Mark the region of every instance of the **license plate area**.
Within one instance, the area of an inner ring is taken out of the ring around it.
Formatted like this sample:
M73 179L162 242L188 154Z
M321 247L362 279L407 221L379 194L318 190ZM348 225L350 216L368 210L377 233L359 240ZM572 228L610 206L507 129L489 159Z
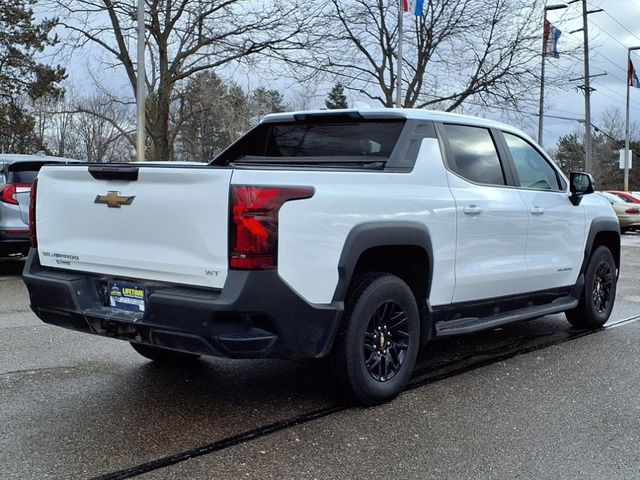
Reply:
M110 281L108 284L109 306L122 309L139 312L144 312L146 305L146 290L144 286L132 282Z

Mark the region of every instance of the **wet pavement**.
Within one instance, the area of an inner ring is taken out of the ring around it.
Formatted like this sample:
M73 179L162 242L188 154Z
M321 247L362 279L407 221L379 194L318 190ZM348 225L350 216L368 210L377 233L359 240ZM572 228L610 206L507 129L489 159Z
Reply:
M135 353L127 343L63 330L43 324L28 309L28 295L19 278L22 261L0 261L0 478L128 478L141 473L140 478L368 478L391 475L400 478L637 478L640 396L638 345L640 323L630 322L586 336L571 327L560 314L470 336L435 340L420 356L410 389L388 405L368 409L348 407L337 402L330 375L323 362L244 361L203 360L188 368L157 367ZM624 235L623 264L617 301L610 324L640 314L640 235Z

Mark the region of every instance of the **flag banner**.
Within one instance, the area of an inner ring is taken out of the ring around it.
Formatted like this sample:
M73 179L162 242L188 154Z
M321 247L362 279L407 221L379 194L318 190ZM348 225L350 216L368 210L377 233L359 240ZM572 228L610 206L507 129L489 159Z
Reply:
M632 87L639 88L640 88L640 80L639 80L631 60L629 60L628 73L628 85Z
M409 10L416 16L422 16L424 12L424 0L409 0L403 0L405 3L405 11L409 11Z
M557 50L557 43L560 36L562 32L557 28L552 25L549 21L545 19L544 27L543 42L543 46L544 56L556 58L559 58L559 54Z

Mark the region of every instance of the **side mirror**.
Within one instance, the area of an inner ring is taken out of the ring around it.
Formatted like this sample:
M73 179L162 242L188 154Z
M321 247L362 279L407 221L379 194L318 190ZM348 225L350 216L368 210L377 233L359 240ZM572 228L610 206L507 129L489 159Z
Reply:
M570 172L570 189L571 195L569 198L574 205L579 205L582 196L593 193L595 190L594 184L595 184L594 180L591 174L583 172Z

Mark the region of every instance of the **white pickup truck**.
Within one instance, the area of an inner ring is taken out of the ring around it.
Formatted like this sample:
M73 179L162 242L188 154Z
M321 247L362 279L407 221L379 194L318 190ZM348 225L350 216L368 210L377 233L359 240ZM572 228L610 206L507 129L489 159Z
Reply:
M614 303L620 260L620 228L611 206L594 192L591 176L574 173L570 182L533 140L510 126L482 119L430 111L380 109L271 114L208 165L129 164L44 166L32 191L30 227L32 247L24 272L33 311L45 322L80 331L126 340L141 354L156 361L188 361L203 355L237 358L331 358L332 373L350 395L363 404L382 403L397 394L409 380L419 347L435 336L464 334L563 311L574 327L599 328L607 321Z

